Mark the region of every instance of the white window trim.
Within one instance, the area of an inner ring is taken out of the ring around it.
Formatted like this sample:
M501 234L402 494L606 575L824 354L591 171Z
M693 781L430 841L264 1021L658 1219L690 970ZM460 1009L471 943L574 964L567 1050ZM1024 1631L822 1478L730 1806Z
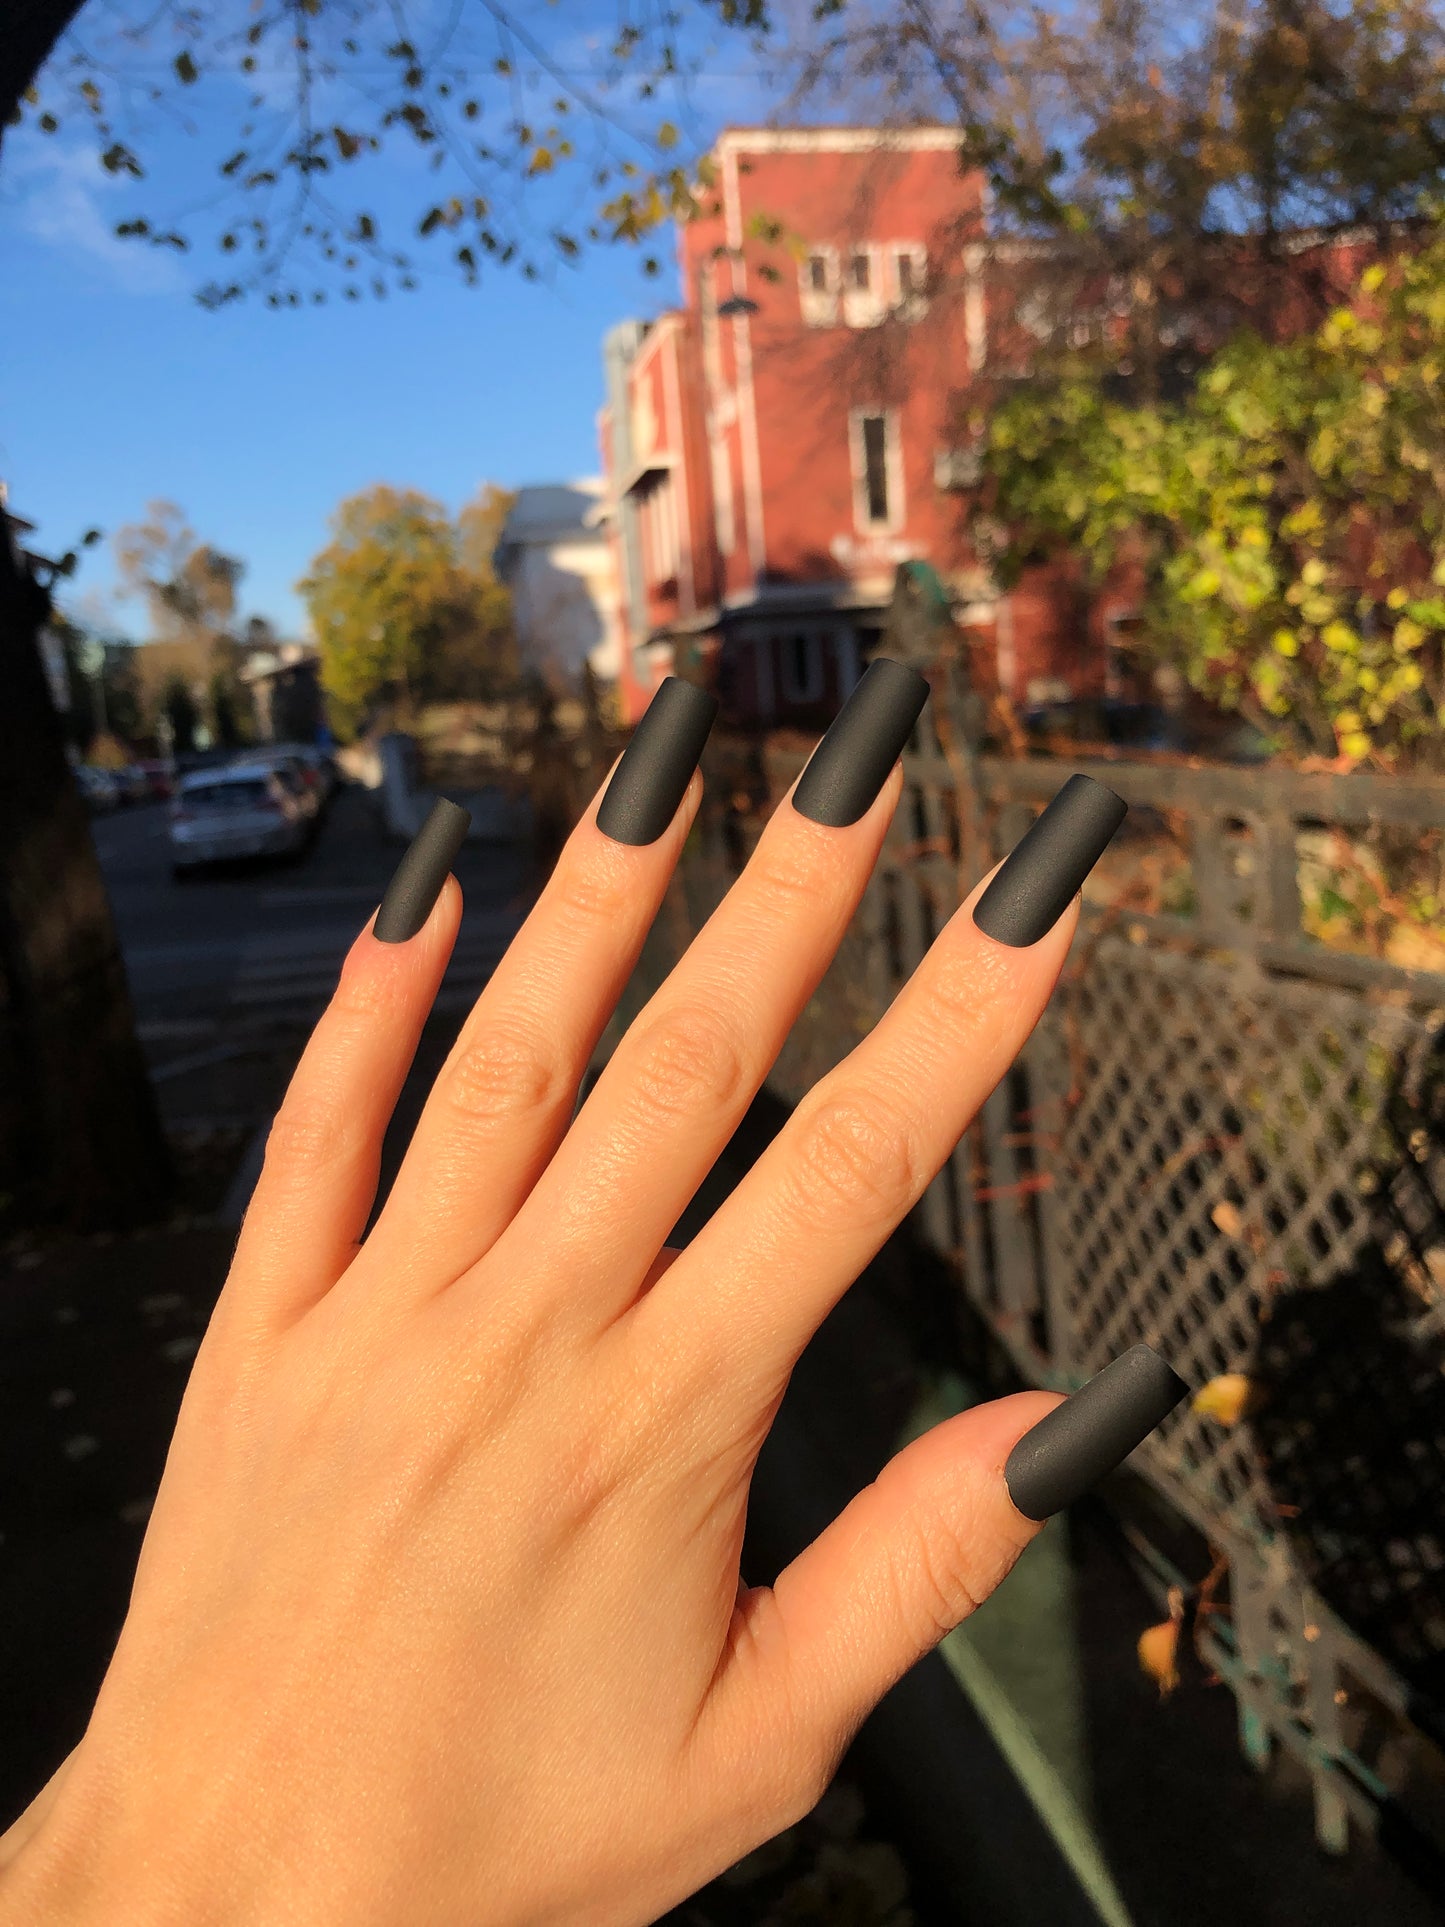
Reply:
M889 298L884 278L883 250L880 244L860 242L849 246L846 251L846 259L842 272L842 297L844 320L849 327L864 327L876 325L888 310ZM868 289L858 289L851 284L850 273L853 258L859 254L868 256L870 267Z
M897 534L903 529L906 519L900 425L898 411L875 405L854 408L849 414L849 435L855 526L857 532L864 535ZM863 428L864 418L880 416L885 420L885 468L888 492L889 516L885 522L872 521L868 515L866 464Z
M713 475L715 527L720 554L731 557L736 547L736 518L729 444L719 433L715 422L710 426L709 443Z
M965 250L965 334L970 372L976 373L984 367L988 353L988 343L984 283L985 248L975 243Z
M669 471L647 492L642 505L646 536L646 560L649 585L655 593L666 583L679 580L680 560L676 507L677 500L673 474Z
M823 695L824 677L821 645L816 630L806 629L777 634L776 641L780 663L781 694L784 700L792 702L808 702L817 700ZM795 639L802 641L806 673L806 681L799 686L793 675L792 643Z
M827 325L836 322L839 284L839 259L836 247L824 244L811 245L799 264L798 272L801 310L804 323L809 326ZM809 280L809 264L814 257L820 257L825 261L826 289L815 290Z
M889 244L889 261L890 283L897 306L905 319L915 319L926 313L929 305L927 295L918 291L926 287L928 268L928 255L926 246L919 242L900 241ZM904 290L898 262L905 255L914 262L916 290L910 293Z
M701 317L705 376L710 388L715 389L721 387L721 368L716 285L716 261L707 260L701 266L699 277L699 305Z

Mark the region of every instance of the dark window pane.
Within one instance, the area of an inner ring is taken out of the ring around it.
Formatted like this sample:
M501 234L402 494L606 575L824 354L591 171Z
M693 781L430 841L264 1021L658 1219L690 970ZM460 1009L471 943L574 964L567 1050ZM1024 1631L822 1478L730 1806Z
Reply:
M809 258L808 267L809 284L812 290L818 292L827 292L827 264L825 258L819 255L814 255Z
M802 635L795 635L789 638L789 646L791 654L791 673L792 687L799 692L808 686L808 656L806 640Z
M898 273L900 292L906 296L917 292L918 286L913 255L901 252L898 257Z
M861 290L867 290L870 285L870 258L865 251L853 255L850 265L851 280L854 287Z
M867 416L862 422L868 516L870 521L886 522L889 514L886 456L886 424L883 416Z

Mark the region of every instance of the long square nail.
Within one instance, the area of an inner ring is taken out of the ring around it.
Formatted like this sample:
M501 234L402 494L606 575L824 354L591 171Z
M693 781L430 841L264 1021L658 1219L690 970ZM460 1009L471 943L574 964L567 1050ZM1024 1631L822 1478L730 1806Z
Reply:
M596 815L596 827L604 834L624 844L643 847L657 840L672 823L717 715L718 700L703 688L671 675L657 687L610 780Z
M1016 846L974 908L973 922L987 936L1010 947L1027 947L1040 940L1059 920L1126 816L1128 805L1109 788L1081 774L1072 775Z
M445 798L439 798L402 857L383 898L373 926L373 937L388 943L404 943L419 932L430 915L471 824L470 812Z
M844 827L858 821L871 806L908 741L929 694L929 683L917 670L891 659L878 657L871 664L816 747L792 794L792 808L811 820L829 827Z
M1018 1440L1005 1465L1004 1476L1013 1504L1025 1517L1042 1522L1082 1495L1125 1460L1191 1390L1150 1346L1139 1343L1111 1362Z

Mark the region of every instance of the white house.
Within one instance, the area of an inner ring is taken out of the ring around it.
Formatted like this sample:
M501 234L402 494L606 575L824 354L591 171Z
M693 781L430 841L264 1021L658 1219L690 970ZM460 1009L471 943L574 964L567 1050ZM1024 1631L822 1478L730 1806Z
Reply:
M577 679L587 661L601 682L614 682L620 673L623 638L620 585L601 478L586 477L566 483L522 487L499 537L493 561L499 577L511 591L519 651L523 664L544 668L550 663L570 679Z

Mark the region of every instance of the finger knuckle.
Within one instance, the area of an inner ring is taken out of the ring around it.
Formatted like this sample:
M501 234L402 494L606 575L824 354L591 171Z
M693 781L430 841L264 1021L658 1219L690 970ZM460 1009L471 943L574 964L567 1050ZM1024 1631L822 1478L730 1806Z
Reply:
M530 1028L514 1023L491 1024L480 1029L458 1052L446 1076L445 1093L448 1105L459 1118L471 1123L501 1121L550 1109L563 1095L562 1067L555 1048Z
M817 859L793 840L785 840L777 847L760 846L752 860L752 888L769 918L791 917L803 912L816 919L819 903L820 877Z
M972 1588L970 1548L952 1522L932 1507L916 1515L894 1571L901 1618L919 1644L932 1648L975 1610L978 1601Z
M638 1041L635 1085L648 1107L667 1114L692 1116L729 1107L742 1086L746 1070L738 1043L725 1020L693 1006L656 1020Z
M921 1021L930 1035L945 1034L957 1038L976 1034L984 1027L996 1027L999 1003L1013 999L1015 967L1008 952L984 956L973 950L962 952L943 945L935 947L916 981L922 1006Z
M397 1014L399 1002L396 985L391 979L361 967L349 965L344 969L328 1010L328 1017L336 1028L346 1030Z
M391 946L359 941L353 945L343 962L339 978L326 1015L328 1020L341 1027L389 1015L397 1010L404 996L410 959Z
M564 863L557 876L558 906L564 916L604 927L614 924L636 899L635 883L609 849L595 847L607 840L599 837L595 844L572 853L572 858Z
M797 1115L798 1133L792 1164L794 1202L806 1217L823 1227L835 1225L840 1210L854 1220L894 1222L906 1212L918 1191L918 1162L912 1122L891 1102L864 1091L841 1091L824 1095Z
M344 1149L348 1140L346 1108L325 1097L294 1092L288 1096L275 1116L267 1136L264 1158L264 1166L273 1172L279 1167L316 1170L333 1161Z

